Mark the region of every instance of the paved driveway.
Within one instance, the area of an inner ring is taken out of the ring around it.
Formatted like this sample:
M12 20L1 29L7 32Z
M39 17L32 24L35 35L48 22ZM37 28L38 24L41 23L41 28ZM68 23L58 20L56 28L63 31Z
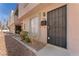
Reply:
M33 52L32 52L27 48L23 45L13 38L12 39L12 34L8 33L6 33L0 32L0 56L8 55L9 56L30 56L34 55Z
M16 35L9 33L5 33L5 39L7 51L9 56L31 56L35 55L33 52L26 47L24 45L14 38L12 37Z

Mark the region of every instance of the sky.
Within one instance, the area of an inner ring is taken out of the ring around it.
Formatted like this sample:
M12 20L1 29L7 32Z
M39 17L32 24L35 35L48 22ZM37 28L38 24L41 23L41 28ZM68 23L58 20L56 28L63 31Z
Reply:
M9 16L10 16L11 12L11 10L15 10L16 8L16 3L0 3L0 21L2 22L7 21Z

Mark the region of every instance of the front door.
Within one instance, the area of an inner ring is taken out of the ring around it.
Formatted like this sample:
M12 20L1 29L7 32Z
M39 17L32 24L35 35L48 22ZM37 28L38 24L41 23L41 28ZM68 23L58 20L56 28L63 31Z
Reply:
M38 41L39 37L40 26L40 22L39 17L35 17L31 19L31 34L33 39L37 39Z
M61 7L60 7L48 12L47 15L47 25L48 23L47 27L48 25L47 31L48 29L48 38L47 42L51 44L65 48L67 48L67 39L66 35L67 33L67 29L66 24L67 26L67 20L66 9L67 9L66 5Z

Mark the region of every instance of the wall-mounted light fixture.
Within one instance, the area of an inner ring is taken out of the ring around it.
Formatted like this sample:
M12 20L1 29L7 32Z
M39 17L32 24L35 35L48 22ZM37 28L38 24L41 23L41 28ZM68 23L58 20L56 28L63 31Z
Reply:
M44 12L43 11L42 16L41 26L45 26L47 24L46 17L46 13Z
M43 11L43 17L47 16L46 15L45 11L44 13Z

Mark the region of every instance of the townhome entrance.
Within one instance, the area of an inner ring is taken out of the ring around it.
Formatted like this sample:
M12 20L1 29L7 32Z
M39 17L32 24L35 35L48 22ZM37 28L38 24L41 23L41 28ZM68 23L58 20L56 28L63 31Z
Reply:
M67 48L67 14L66 16L67 12L66 14L67 6L65 5L61 7L60 7L48 12L47 15L47 23L48 29L47 27L48 33L48 38L47 42L51 44L65 48Z
M39 17L33 17L31 20L31 34L32 38L37 39L38 41L39 37L40 27L40 22Z

